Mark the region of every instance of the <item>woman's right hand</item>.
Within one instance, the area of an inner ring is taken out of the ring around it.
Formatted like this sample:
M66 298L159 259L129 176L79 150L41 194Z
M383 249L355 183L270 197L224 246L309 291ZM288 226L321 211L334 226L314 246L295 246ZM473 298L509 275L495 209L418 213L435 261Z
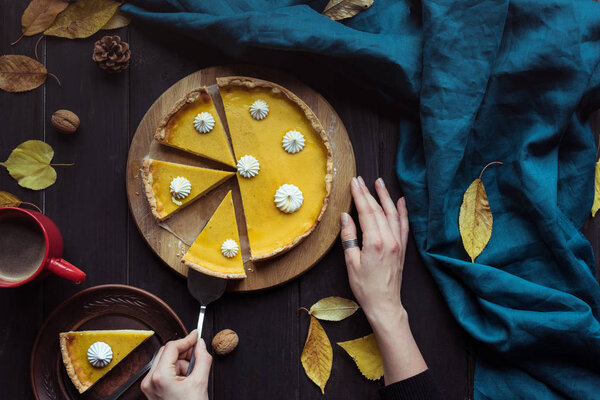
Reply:
M198 332L195 330L183 339L169 342L159 349L152 366L150 370L141 383L141 389L149 400L208 400L208 379L212 361L212 356L207 352L204 340L198 338ZM192 353L194 351L195 361L194 367L189 376L186 375Z
M427 370L427 366L417 346L409 326L407 313L402 304L401 297L402 276L409 228L408 215L404 198L399 199L396 206L391 199L382 179L377 180L375 186L381 206L370 193L361 177L352 179L351 190L363 235L362 250L354 240L357 238L357 229L351 217L345 213L341 216L342 228L341 237L345 245L345 256L351 289L362 308L375 334L383 361L384 371L384 378L386 385L406 379Z
M381 205L371 195L362 178L352 178L351 191L357 209L363 236L363 246L348 248L344 251L351 289L372 325L404 315L405 311L401 301L401 288L406 246L409 228L405 200L401 198L394 204L381 178L376 181L375 186ZM341 217L342 226L341 239L345 241L357 238L357 228L351 217L345 213Z

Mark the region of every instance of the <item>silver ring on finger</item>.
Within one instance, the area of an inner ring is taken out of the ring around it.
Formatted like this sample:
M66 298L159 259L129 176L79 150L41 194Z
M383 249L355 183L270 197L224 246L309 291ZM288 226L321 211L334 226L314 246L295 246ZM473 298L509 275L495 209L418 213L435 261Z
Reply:
M353 239L351 239L342 241L342 246L344 250L355 247L359 247L359 243L357 238Z

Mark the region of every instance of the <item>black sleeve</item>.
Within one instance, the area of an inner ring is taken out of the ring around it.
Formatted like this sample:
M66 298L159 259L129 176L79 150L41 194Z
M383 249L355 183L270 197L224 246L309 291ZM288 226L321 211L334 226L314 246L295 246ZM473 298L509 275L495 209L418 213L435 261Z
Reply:
M437 387L429 370L428 370L402 381L397 382L384 387L379 390L380 398L383 400L441 400L441 395Z

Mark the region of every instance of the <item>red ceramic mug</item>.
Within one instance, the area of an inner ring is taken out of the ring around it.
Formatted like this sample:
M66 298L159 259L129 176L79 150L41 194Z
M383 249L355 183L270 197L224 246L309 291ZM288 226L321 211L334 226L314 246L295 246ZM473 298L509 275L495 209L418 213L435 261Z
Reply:
M14 220L20 220L32 226L32 230L39 229L40 238L39 239L41 245L42 241L41 235L45 244L45 250L39 250L43 251L43 255L40 259L31 261L33 265L26 265L24 269L33 271L21 279L7 279L2 273L0 265L0 287L13 287L25 284L37 278L41 278L51 273L78 284L82 283L86 277L85 273L62 258L63 246L63 239L56 225L46 216L36 211L20 208L6 207L0 209L0 229L2 226L2 220L8 221L12 216ZM11 231L11 227L17 226L6 223L4 229L0 234L10 235ZM0 241L2 243L9 243L7 238L4 242ZM13 242L18 243L16 238ZM1 248L0 251L7 251ZM12 264L16 264L13 259ZM7 266L10 261L6 261Z

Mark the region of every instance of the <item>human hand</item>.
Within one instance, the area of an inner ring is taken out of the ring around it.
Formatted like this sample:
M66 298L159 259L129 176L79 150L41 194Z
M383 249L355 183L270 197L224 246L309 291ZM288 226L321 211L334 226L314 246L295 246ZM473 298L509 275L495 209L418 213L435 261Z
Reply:
M396 320L406 314L401 301L401 284L409 227L405 199L401 198L394 204L381 178L376 181L375 186L381 205L371 195L362 178L352 178L351 190L363 235L362 242L362 249L358 246L345 249L345 257L351 289L373 327L384 321ZM357 239L357 230L353 219L344 212L341 216L342 227L341 234L342 241Z
M141 383L141 390L149 400L208 400L208 379L212 361L212 356L207 352L205 343L203 339L198 340L198 333L195 329L185 338L169 342L159 349L152 366L150 370ZM192 353L194 352L195 364L190 376L186 375ZM193 347L196 343L195 351Z

